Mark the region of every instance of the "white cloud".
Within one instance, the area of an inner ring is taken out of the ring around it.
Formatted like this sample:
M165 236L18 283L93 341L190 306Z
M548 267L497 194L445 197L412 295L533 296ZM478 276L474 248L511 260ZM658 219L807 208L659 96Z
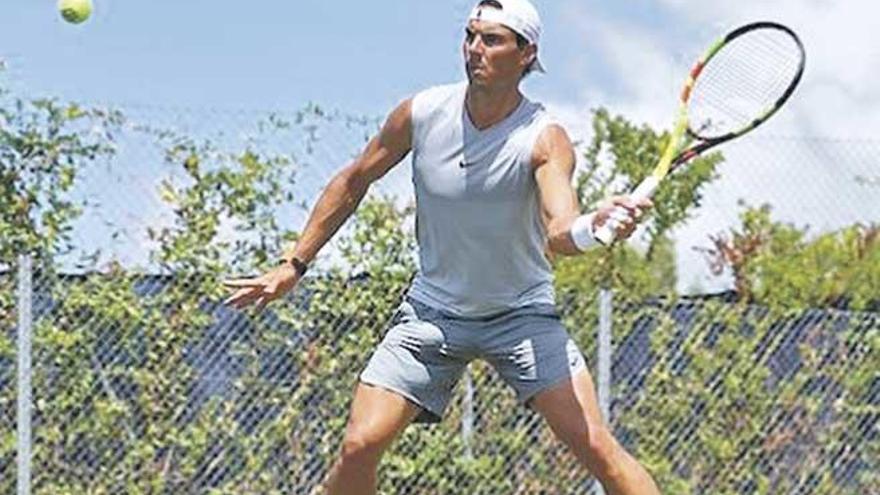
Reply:
M684 22L705 24L720 33L734 26L757 20L776 20L792 27L803 40L807 53L807 69L799 91L773 125L776 133L872 137L880 125L880 87L875 83L880 77L880 46L876 42L876 19L880 17L880 5L869 0L779 0L771 2L763 0L752 0L709 2L694 0L659 0Z
M544 104L548 112L555 117L566 130L571 140L576 143L582 142L588 139L592 133L591 129L592 113L591 108L584 104L545 100Z
M738 25L758 20L774 20L791 26L801 37L807 49L807 69L799 90L783 111L766 126L774 134L872 138L880 124L880 56L880 44L876 43L876 19L880 17L880 4L866 0L825 1L821 0L730 0L707 2L703 0L656 0L666 19L658 20L636 12L613 16L605 5L573 2L564 7L565 17L574 29L572 40L589 40L590 48L597 51L597 56L570 62L584 66L577 70L589 75L584 82L585 92L575 97L578 102L590 101L593 106L601 104L637 122L645 122L658 127L669 127L676 105L676 96L690 65L712 40Z
M586 65L582 73L591 75L584 81L584 91L577 97L581 101L590 102L591 107L606 106L616 113L620 113L637 122L645 122L658 127L669 126L675 109L677 86L676 75L684 73L676 70L675 56L664 45L663 40L650 28L638 22L637 18L622 20L608 18L597 11L587 11L583 4L569 5L567 17L574 26L577 37L589 40L589 48L598 55L579 62ZM611 78L602 77L610 73Z
M736 26L758 20L773 20L789 25L801 36L807 51L807 68L800 87L785 109L753 135L723 148L729 161L720 169L721 179L707 190L703 207L676 233L679 261L680 291L698 287L707 291L728 287L731 279L710 276L702 259L691 248L708 244L708 236L737 225L741 198L753 206L767 201L774 205L774 217L810 228L812 234L855 222L876 220L879 206L853 178L855 174L871 176L854 150L831 141L807 139L780 140L771 136L871 138L880 127L880 46L875 40L876 19L880 17L880 6L868 0L737 0L657 0L650 10L619 13L604 2L571 2L565 6L565 19L573 28L572 43L587 39L594 55L571 61L585 77L583 93L572 98L572 102L559 101L555 107L571 112L587 101L592 108L601 105L632 120L664 129L670 125L676 105L676 96L691 63L713 39ZM878 148L865 145L865 156Z

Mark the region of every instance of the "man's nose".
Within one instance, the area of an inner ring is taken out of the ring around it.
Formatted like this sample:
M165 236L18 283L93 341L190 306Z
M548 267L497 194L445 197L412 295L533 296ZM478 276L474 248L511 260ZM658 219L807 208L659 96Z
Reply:
M470 41L466 43L467 48L469 52L480 53L484 47L480 36L475 34Z

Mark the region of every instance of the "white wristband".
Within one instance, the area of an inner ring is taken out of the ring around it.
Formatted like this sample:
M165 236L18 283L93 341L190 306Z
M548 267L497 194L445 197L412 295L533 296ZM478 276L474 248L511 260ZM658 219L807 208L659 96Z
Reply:
M590 248L599 244L593 234L593 221L594 213L580 215L573 222L570 230L570 234L573 242L579 251L583 252Z

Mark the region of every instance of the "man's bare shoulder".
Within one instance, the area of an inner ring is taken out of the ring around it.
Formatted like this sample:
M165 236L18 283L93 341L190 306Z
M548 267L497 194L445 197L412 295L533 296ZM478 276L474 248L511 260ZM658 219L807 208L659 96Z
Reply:
M532 153L532 166L539 167L551 160L563 157L567 160L574 158L574 150L573 145L568 133L562 125L554 122L549 124L542 129L535 143Z

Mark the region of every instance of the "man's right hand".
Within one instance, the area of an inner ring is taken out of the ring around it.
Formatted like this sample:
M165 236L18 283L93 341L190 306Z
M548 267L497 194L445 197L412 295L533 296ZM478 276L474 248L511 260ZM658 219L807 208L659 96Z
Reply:
M624 195L622 196L614 196L605 201L597 210L593 219L593 228L594 232L601 227L607 222L613 219L616 223L615 232L615 239L620 240L628 238L635 230L637 223L647 210L654 206L652 202L649 198L633 198L632 196Z
M237 309L241 309L253 303L257 303L257 311L261 310L270 302L281 297L295 287L300 277L292 265L285 263L269 271L263 275L256 278L227 280L223 283L227 288L237 291L224 301L224 305L231 305Z

